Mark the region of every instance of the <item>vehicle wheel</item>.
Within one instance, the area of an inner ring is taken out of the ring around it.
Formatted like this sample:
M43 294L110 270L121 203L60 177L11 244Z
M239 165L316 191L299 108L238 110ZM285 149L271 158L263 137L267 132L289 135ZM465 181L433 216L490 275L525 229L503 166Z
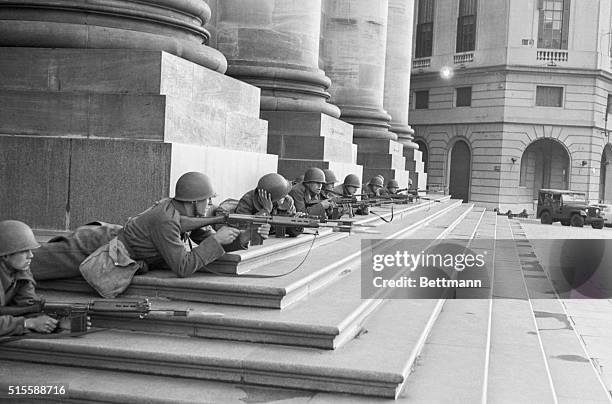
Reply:
M550 213L551 212L546 211L541 213L541 224L552 224L552 217Z
M603 229L604 225L603 222L601 223L592 223L592 228L597 229Z
M583 227L584 223L584 218L579 214L573 214L571 218L571 226L576 227Z
M561 221L561 224L564 226L570 226L570 221L566 220L562 220L564 221Z

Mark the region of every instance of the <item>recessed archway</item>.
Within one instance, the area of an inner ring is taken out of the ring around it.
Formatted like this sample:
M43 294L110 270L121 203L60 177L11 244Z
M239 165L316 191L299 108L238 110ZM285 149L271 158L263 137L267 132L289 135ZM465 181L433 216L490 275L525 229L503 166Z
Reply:
M556 140L547 138L545 139L539 139L531 143L524 151L521 160L521 165L519 185L531 189L533 198L537 198L539 189L545 188L562 189L568 189L569 185L569 176L570 158L568 153L564 146Z
M612 145L608 143L604 148L601 159L600 173L599 196L599 200L605 203L612 203Z
M464 203L469 201L470 187L471 165L471 152L467 142L460 140L453 145L451 152L450 161L449 192L452 198L457 199L462 199Z

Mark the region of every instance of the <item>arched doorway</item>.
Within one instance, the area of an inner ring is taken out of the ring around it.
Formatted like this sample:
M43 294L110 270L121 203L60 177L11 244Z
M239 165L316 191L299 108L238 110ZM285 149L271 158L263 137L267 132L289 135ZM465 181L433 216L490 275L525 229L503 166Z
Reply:
M465 202L469 201L471 166L471 153L468 144L462 140L458 140L453 146L451 151L450 164L449 187L449 192L452 198L461 199Z
M424 173L428 173L428 150L426 145L424 141L422 140L416 140L414 141L419 147L419 151L423 152L422 153L422 161L424 164Z
M604 148L601 159L600 174L599 194L599 198L602 202L607 203L612 203L612 183L610 183L612 180L612 146L608 143Z
M519 186L530 189L533 198L537 199L539 189L568 189L569 185L569 168L570 160L568 152L562 144L556 140L547 138L537 140L531 143L524 151L521 160L521 164Z

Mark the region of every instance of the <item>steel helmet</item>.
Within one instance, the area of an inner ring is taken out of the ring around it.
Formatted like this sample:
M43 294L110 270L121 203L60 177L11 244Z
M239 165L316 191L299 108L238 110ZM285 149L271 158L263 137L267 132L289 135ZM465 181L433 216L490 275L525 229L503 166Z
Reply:
M313 182L318 183L324 184L326 182L325 180L325 176L324 172L320 169L315 167L312 167L305 171L303 183Z
M275 173L269 173L260 178L257 185L257 189L261 189L265 190L271 194L271 198L274 203L287 195L290 189L290 185L286 179L282 175Z
M176 200L185 202L200 201L214 196L213 188L210 179L204 174L200 172L189 172L182 175L178 180L176 184L174 200Z
M387 188L399 188L399 186L398 181L394 179L390 179L387 183Z
M359 177L354 174L350 174L345 177L344 181L344 185L347 186L352 186L357 188L361 187L361 182L359 178Z
M382 188L383 186L383 179L380 177L382 176L376 176L372 178L371 178L368 184L370 185L377 186Z
M335 175L332 170L329 169L325 169L323 170L325 178L325 183L328 184L336 183L337 181L337 177L336 179Z
M23 251L31 250L40 247L39 243L36 240L32 230L28 225L20 221L14 220L6 220L0 222L0 256L4 256Z

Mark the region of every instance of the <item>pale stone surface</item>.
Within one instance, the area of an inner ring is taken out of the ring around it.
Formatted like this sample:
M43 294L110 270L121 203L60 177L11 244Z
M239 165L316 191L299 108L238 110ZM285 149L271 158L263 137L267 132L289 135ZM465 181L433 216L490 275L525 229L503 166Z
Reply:
M322 112L335 117L340 115L339 109L334 105L327 103L329 95L326 91L331 82L319 68L319 43L321 19L321 0L313 0L306 2L279 0L226 0L222 1L210 0L213 13L211 25L214 32L212 44L227 57L229 65L228 74L262 88L261 111L285 111Z
M319 137L331 138L344 141L349 143L353 142L352 125L341 120L322 113L309 113L284 111L280 112L276 111L262 111L261 118L268 121L269 134L274 135ZM310 139L302 139L306 142Z
M304 143L305 138L301 136L282 136L270 135L268 138L268 145L267 152L273 154L278 154L280 158L287 159L299 159L331 161L335 161L343 163L351 163L351 155L346 151L350 150L351 144L343 141L332 138L324 138L322 137L309 139Z
M368 137L394 139L398 137L388 130L390 117L383 108L388 4L387 0L375 2L364 0L324 0L321 35L321 59L325 73L333 80L330 89L332 101L339 106L342 112L341 118L354 125L354 138Z
M45 139L0 135L0 187L11 192L0 192L0 220L13 219L19 219L34 227L53 229L67 229L66 208L68 199L70 160L70 147L71 141L66 139Z
M186 2L178 0L169 0L144 4L136 1L92 1L85 3L75 3L69 0L57 1L23 1L17 4L13 4L11 12L0 25L0 46L61 48L130 49L163 50L222 73L226 70L227 62L220 52L205 45L210 35L202 26L210 19L210 10L205 2Z
M414 0L388 0L388 18L385 69L384 94L383 106L391 116L391 131L395 133L401 141L405 148L414 150L417 146L412 140L413 131L408 124L408 113L410 90L410 80L412 56L412 41L414 5Z
M220 109L226 109L255 118L259 118L259 89L168 53L159 51L112 49L56 49L34 48L9 48L5 47L0 49L0 89L7 90L29 90L63 92L129 94L169 95L211 106Z

